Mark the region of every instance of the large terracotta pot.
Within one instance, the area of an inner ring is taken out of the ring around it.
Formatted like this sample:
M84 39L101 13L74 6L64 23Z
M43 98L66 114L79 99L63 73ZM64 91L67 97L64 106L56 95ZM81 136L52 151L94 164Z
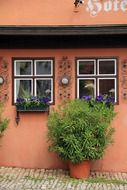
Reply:
M77 164L75 164L70 161L68 163L70 174L71 177L80 179L84 178L88 178L90 174L91 161L87 160L83 161L81 163Z

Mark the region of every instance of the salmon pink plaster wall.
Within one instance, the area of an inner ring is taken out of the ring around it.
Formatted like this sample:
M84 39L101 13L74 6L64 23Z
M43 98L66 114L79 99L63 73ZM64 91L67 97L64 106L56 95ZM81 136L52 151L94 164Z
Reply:
M78 8L74 8L74 0L35 0L19 0L12 0L8 1L2 0L0 2L0 25L85 25L108 24L127 24L127 1L125 0L85 0L84 4L79 6Z
M72 65L72 75L73 79L71 91L72 95L72 98L75 98L75 57L117 57L119 64L119 74L118 78L119 84L119 105L115 105L115 109L118 113L115 119L112 124L116 131L114 135L114 144L108 148L104 157L101 161L97 161L93 163L93 170L112 171L127 171L127 107L127 101L123 101L121 97L121 71L120 69L122 60L127 59L127 49L82 49L54 50L50 49L46 50L14 50L16 49L10 50L8 49L4 50L0 49L0 55L9 63L9 90L9 98L6 104L4 115L10 118L10 122L9 126L0 142L0 166L11 166L31 168L65 168L66 164L60 161L60 159L54 154L48 152L47 133L47 113L22 113L20 116L20 121L18 127L15 121L16 113L15 107L12 103L12 57L55 57L55 106L59 104L58 93L58 77L57 65L63 56L67 56L70 61Z

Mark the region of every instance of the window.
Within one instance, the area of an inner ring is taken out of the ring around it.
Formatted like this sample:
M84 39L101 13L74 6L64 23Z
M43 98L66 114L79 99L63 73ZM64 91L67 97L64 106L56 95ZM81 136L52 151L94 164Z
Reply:
M83 96L88 96L95 97L98 95L102 95L106 94L111 95L115 98L115 102L117 102L117 60L115 59L101 59L97 58L99 59L77 59L77 97L80 98Z
M14 76L14 102L16 102L17 97L23 97L32 95L35 96L41 97L47 95L50 99L52 104L53 100L53 59L19 59L15 59L13 63L14 65L14 72L13 70Z

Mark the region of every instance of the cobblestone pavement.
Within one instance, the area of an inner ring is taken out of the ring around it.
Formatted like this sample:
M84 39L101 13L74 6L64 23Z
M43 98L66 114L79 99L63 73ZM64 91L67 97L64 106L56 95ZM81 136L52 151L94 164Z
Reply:
M10 168L6 168L2 167L0 169L0 190L127 190L127 173L110 173L102 172L104 173L95 172L91 172L91 175L89 179L85 180L86 179L80 180L70 178L68 172L63 170L53 170L35 169L37 170L31 169Z

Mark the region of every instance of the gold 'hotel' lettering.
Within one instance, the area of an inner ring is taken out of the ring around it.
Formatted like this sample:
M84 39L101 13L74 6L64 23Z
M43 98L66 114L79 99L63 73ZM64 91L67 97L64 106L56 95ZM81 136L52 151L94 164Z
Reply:
M92 16L97 16L98 13L102 11L106 12L110 12L112 11L116 12L118 11L127 12L127 0L102 0L104 1L96 0L88 0L86 4L85 2L86 6L86 10L88 13L89 11Z

